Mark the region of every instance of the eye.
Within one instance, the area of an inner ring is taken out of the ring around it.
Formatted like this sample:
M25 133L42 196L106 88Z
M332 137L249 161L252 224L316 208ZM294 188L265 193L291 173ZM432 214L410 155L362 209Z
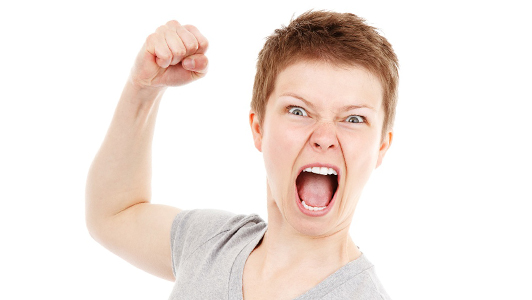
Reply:
M352 115L348 117L347 117L345 121L347 122L354 123L363 123L365 121L364 117L356 115Z
M288 110L289 113L299 116L308 116L307 112L302 108L300 107L294 106L290 106Z

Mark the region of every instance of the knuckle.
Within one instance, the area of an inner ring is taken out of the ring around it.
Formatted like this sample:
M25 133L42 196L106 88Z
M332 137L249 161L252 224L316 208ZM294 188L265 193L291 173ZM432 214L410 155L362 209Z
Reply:
M165 53L162 53L159 55L158 56L160 59L167 60L171 59L172 57L171 53L163 52Z
M157 34L155 33L153 33L149 35L146 39L146 43L150 44L154 42L157 38Z
M178 57L183 57L187 54L186 53L185 49L180 48L176 50L174 55Z
M207 49L209 45L209 44L208 40L204 39L201 43L202 47L205 49Z
M175 20L171 20L167 22L166 25L173 27L177 27L180 26L179 22Z
M160 26L156 29L155 33L156 32L157 33L161 33L165 31L167 27L164 25Z
M183 26L184 27L188 30L191 31L191 30L194 31L198 29L193 25L188 24Z
M189 42L185 45L186 49L190 51L194 51L198 50L199 46L197 42L195 41L191 42Z

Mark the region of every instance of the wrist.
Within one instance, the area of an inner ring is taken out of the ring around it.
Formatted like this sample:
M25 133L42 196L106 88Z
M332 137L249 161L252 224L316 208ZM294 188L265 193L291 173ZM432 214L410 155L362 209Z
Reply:
M153 86L140 81L135 79L133 76L129 76L126 86L126 87L137 93L148 95L153 94L157 94L165 91L167 87L165 86Z
M126 82L121 98L133 104L136 104L141 106L150 105L156 101L160 100L165 91L167 87L156 87L140 85L130 78Z

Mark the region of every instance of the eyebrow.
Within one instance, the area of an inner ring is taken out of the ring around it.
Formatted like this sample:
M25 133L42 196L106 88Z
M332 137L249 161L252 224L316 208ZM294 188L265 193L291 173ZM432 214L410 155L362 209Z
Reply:
M289 92L288 93L284 93L280 96L288 96L296 98L302 101L303 102L308 106L313 109L315 109L315 107L312 103L300 96L296 94ZM346 105L348 106L344 106L339 110L344 111L348 111L354 109L366 108L372 110L376 111L375 110L373 107L366 105Z

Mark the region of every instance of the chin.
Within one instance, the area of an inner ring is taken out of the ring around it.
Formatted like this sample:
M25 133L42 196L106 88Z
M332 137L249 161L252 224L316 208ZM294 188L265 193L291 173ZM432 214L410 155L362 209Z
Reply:
M302 235L310 237L324 237L332 234L337 230L334 230L334 224L328 224L332 222L328 222L323 220L318 221L314 220L302 220L301 218L297 218L291 222L290 221L291 225L296 231Z
M291 226L298 232L303 235L311 237L323 237L330 236L341 231L348 231L350 227L356 206L357 199L351 199L350 203L346 203L347 199L343 199L342 195L335 195L326 214L318 216L309 216L307 212L303 213L301 208L294 205L290 211L291 214L286 215L286 219ZM297 204L300 203L297 197L293 202Z

